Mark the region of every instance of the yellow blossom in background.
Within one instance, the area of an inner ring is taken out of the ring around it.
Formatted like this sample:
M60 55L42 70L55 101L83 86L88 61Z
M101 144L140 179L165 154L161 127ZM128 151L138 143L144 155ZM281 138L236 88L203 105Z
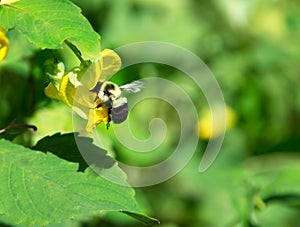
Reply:
M0 25L0 61L2 61L5 57L8 51L8 46L9 42L6 36L5 35L5 31Z
M285 19L285 16L283 12L280 8L270 7L262 7L254 14L254 18L252 20L251 29L256 35L261 36L269 37L271 39L278 40L278 41L282 40L284 42L286 39L288 35L288 30Z
M81 117L88 120L85 131L92 132L94 127L103 122L106 124L109 122L109 117L108 108L104 105L97 107L102 100L98 97L96 93L91 91L96 85L98 81L105 81L107 77L116 73L121 68L121 59L113 50L106 49L101 52L100 58L93 61L91 65L88 67L81 68L77 67L67 72L61 77L56 77L54 82L49 83L45 90L45 94L49 97L55 100L59 100L64 102L76 112Z
M226 107L226 117L225 128L223 128L224 123L223 120L224 120L222 116L222 108L218 109L220 117L218 119L218 112L216 113L217 117L214 122L213 121L211 113L209 109L204 110L201 115L200 113L199 128L199 137L202 139L208 140L208 139L217 137L218 136L226 130L230 128L235 125L237 118L236 113L231 107L227 106ZM213 132L213 123L214 123L217 127Z

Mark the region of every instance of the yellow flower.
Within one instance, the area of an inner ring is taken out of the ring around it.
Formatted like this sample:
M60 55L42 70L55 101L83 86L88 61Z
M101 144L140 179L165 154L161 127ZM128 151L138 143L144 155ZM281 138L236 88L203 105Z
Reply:
M210 109L207 109L202 112L199 122L199 137L202 139L208 140L208 139L217 137L218 136L226 130L230 128L235 125L237 118L235 111L230 107L226 105L226 111L225 128L221 126L224 125L224 120L221 113L220 114L216 113L217 114L217 118L213 121ZM217 127L213 131L213 124L216 124ZM218 111L222 111L221 107L220 109L216 109Z
M75 111L78 115L87 120L86 131L92 132L94 127L103 122L108 124L110 119L107 106L104 105L97 107L102 100L98 97L96 93L91 91L96 85L98 81L105 81L107 77L117 72L121 66L121 59L113 50L106 49L101 52L100 58L95 60L87 67L77 67L66 73L60 78L59 77L55 78L55 82L49 84L45 89L45 94L49 97L56 100L60 100L64 102Z
M5 35L5 31L0 25L0 61L2 61L5 57L8 51L8 46L9 42L6 36Z
M90 109L89 110L88 122L86 126L86 131L91 133L92 132L94 127L99 124L103 122L108 125L109 121L108 109L106 105L104 105L98 108Z

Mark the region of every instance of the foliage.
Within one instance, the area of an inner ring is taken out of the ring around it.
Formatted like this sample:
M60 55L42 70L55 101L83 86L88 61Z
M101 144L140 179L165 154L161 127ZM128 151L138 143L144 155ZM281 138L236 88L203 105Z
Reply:
M1 20L1 25L6 29L14 28L23 34L27 36L28 39L38 47L43 49L47 48L52 49L62 48L62 42L66 39L75 44L80 51L91 58L97 58L100 52L99 35L95 32L93 30L86 18L83 17L80 13L80 8L77 7L69 1L43 1L43 4L39 1L33 1L24 0L13 3L13 7L2 7L0 14Z
M106 155L105 151L92 144L94 140L71 134L62 136L56 135L40 140L33 149L37 150L42 149L45 154L2 140L0 141L1 161L1 170L0 174L1 182L7 182L1 189L1 203L0 212L6 221L17 224L34 225L45 225L60 222L64 220L87 216L96 215L104 211L119 211L127 214L145 223L152 223L156 220L141 214L134 197L134 190L126 183L122 170L114 171L119 167L114 166L114 160ZM32 1L22 0L18 1L1 3L0 8L1 34L1 60L5 58L8 47L8 40L3 29L15 29L19 35L24 35L38 49L57 49L63 47L62 43L65 42L79 58L87 69L88 62L100 57L100 49L99 36L93 29L85 17L80 13L80 9L69 1ZM124 185L114 183L96 175L93 170L89 169L79 154L76 143L84 144L95 160L95 165L99 170L112 168L115 175ZM36 130L35 126L19 124L14 120L0 131L1 138L12 140L17 136L23 133L25 128L32 128ZM68 79L60 88L63 92L55 94L50 92L50 96L60 97L67 102L74 92L71 88L71 79L68 74L62 80ZM89 89L96 85L98 73L92 71L89 81L96 81L87 88ZM106 62L107 65L103 65L103 74L110 70L110 62ZM11 45L17 45L16 40L12 39ZM70 162L80 163L79 170L85 172L77 172L79 165ZM29 75L33 82L36 75ZM14 66L14 60L7 63ZM29 43L24 43L25 46L31 47ZM82 57L89 57L85 62ZM42 59L37 55L37 61ZM43 72L39 71L38 76ZM1 72L6 72L6 68ZM73 139L77 137L77 142Z
M0 141L1 159L1 173L0 178L3 183L1 190L1 213L5 215L7 219L14 223L20 223L30 225L44 225L59 222L66 219L76 218L85 215L94 215L104 210L114 211L125 211L131 214L140 212L134 199L134 192L130 187L118 185L98 176L90 169L86 169L84 173L76 172L78 166L67 162L49 153L45 154L27 149L21 146L15 145L5 141ZM136 214L135 217L139 218L141 215Z

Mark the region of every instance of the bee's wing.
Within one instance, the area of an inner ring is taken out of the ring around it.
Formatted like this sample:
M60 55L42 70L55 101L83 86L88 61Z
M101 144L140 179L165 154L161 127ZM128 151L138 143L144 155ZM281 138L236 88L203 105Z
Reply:
M120 86L120 89L121 87L122 91L124 91L128 93L136 93L141 91L145 86L145 82L144 82L140 80L137 80L132 82L131 83Z

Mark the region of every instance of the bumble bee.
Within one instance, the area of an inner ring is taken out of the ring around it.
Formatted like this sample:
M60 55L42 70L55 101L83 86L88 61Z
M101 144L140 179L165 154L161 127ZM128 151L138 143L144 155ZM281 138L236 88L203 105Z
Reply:
M127 119L128 113L128 107L127 98L121 97L122 91L129 93L136 93L140 91L144 87L144 83L139 80L131 83L120 86L112 82L108 81L102 81L104 82L99 81L96 85L91 91L97 93L97 98L96 96L95 102L98 98L102 101L95 107L98 108L102 106L102 105L106 105L108 109L108 115L109 119L107 125L108 129L110 125L110 121L117 124L121 123Z

